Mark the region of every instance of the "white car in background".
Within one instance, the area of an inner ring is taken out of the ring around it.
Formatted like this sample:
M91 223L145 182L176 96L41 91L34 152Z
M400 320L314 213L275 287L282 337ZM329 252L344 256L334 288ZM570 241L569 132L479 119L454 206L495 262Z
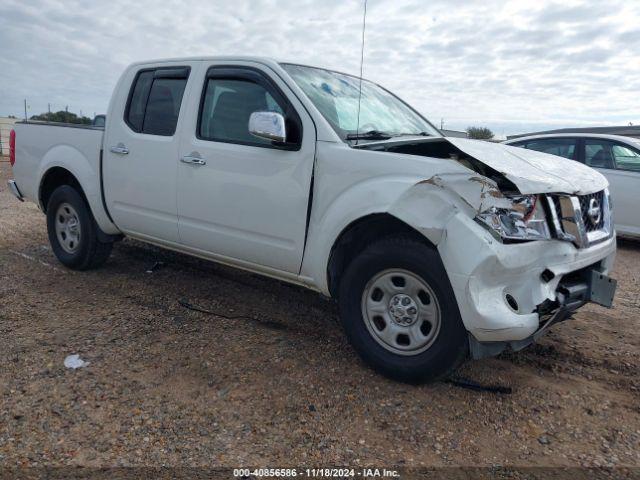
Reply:
M609 188L615 208L614 215L614 221L617 234L623 236L640 237L640 210L637 204L637 194L640 189L640 139L615 135L567 133L563 134L549 134L521 137L504 142L505 144L543 152L575 160L591 167L603 174L608 180L610 184Z

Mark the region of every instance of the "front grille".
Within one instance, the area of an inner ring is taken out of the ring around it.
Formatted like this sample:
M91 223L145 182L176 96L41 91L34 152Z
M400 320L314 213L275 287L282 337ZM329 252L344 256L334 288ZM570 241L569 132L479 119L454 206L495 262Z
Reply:
M600 230L604 227L605 220L604 207L604 191L593 193L594 194L583 195L578 197L580 204L582 215L582 219L584 223L586 231L589 232ZM590 210L592 205L599 210L599 215L595 216L591 215Z
M558 239L574 242L580 249L609 238L613 230L610 221L610 208L605 190L591 194L578 196L560 195L551 195L547 196L548 205L550 209L551 219Z

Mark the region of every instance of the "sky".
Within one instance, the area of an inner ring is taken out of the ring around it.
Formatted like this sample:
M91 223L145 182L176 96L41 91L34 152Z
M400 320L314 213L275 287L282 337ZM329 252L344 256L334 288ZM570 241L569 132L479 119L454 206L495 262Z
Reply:
M412 105L439 127L463 130L470 126L488 126L498 137L543 129L576 126L640 124L640 0L484 1L464 0L368 0L363 76L384 86ZM0 7L0 115L24 116L23 100L27 98L28 116L46 111L50 102L52 111L64 109L89 116L106 112L111 93L123 69L131 62L159 58L201 55L259 55L359 74L364 0L182 0L115 0L103 1L69 0L1 0Z

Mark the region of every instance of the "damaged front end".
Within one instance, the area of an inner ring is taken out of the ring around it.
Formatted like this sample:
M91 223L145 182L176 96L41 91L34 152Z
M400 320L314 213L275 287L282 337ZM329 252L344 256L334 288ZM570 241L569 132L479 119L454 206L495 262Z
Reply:
M505 243L511 242L556 239L573 243L577 248L584 248L609 238L613 237L611 201L608 189L585 195L551 194L504 196L508 203L492 204L481 211L475 218L477 222L489 230L494 237Z
M611 307L615 293L617 282L603 273L604 267L601 261L595 264L564 276L558 284L555 300L546 299L543 303L537 306L536 311L539 315L539 328L529 336L523 339L507 341L488 341L480 342L470 333L469 338L469 345L471 357L477 359L495 356L507 350L516 352L530 345L546 334L553 325L572 318L573 313L588 302L594 302L606 307ZM550 271L546 271L549 278L553 275ZM542 277L544 281L545 276L543 271Z
M467 175L456 173L436 175L417 184L395 204L391 212L407 220L436 245L446 269L469 337L470 350L473 357L480 358L497 354L506 349L519 350L535 341L553 325L568 318L588 301L611 307L617 282L607 276L615 255L615 234L611 221L612 209L606 181L600 174L576 162L545 154L469 140L442 138L366 146L371 149L439 158L460 164L472 171ZM414 207L419 204L429 204L430 217L419 216ZM442 206L444 197L450 200L449 209Z
M493 205L481 212L475 217L478 222L486 228L499 240L508 241L549 240L552 236L546 217L546 213L538 195L522 195L507 197L510 203L507 207Z

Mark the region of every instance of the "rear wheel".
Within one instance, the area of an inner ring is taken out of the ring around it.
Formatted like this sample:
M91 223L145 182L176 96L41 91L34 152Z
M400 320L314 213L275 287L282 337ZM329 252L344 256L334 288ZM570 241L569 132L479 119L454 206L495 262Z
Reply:
M105 263L111 252L113 243L101 242L98 238L98 226L84 198L72 186L64 185L59 187L51 194L47 207L47 223L49 240L53 251L59 261L69 268L80 270L85 270L99 267Z
M341 319L350 342L365 361L378 371L394 379L411 382L433 381L444 377L458 367L467 356L468 344L466 331L462 323L455 298L444 267L436 250L421 242L410 237L401 236L385 238L369 245L348 266L340 282L339 301Z

